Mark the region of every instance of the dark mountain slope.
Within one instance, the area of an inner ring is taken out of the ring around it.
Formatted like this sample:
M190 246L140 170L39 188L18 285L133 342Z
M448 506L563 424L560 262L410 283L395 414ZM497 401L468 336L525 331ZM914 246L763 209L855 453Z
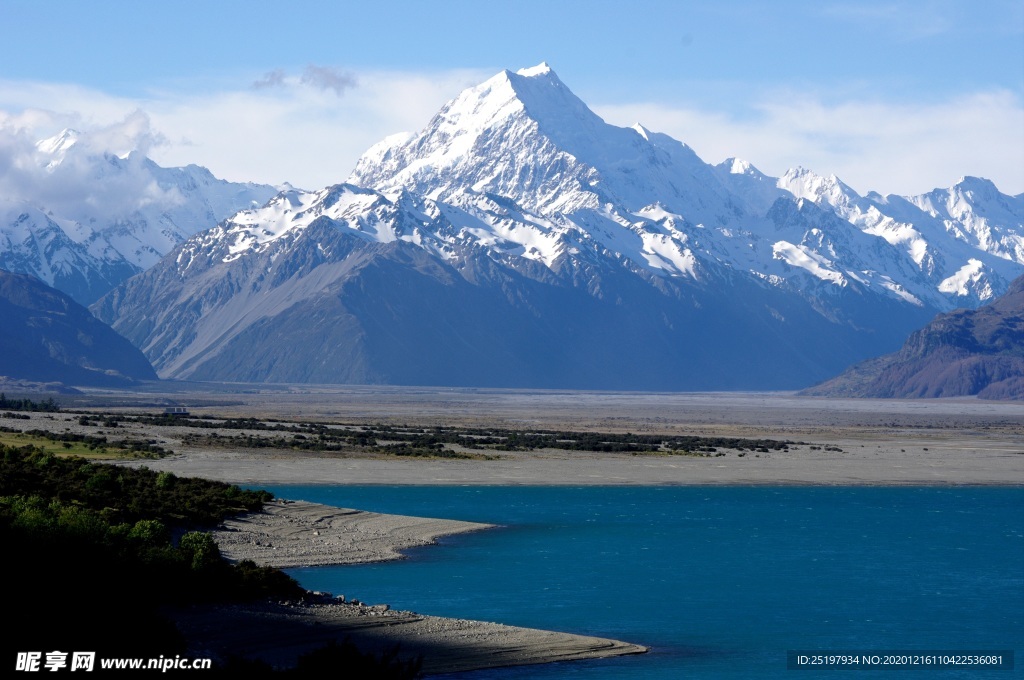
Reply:
M862 362L835 378L805 391L808 395L874 397L946 397L972 395L993 399L1024 399L1024 276L1011 283L1007 292L990 304L974 310L963 309L940 315L923 328L913 333L899 352Z
M69 297L31 276L0 270L0 374L13 378L42 381L55 381L77 385L108 386L128 384L135 380L156 380L157 376L141 352Z
M830 322L804 300L778 288L720 271L700 282L662 279L620 267L566 261L556 270L520 258L498 263L481 248L462 248L450 262L406 241L372 242L323 219L243 258L224 261L227 249L194 249L187 243L158 265L102 299L92 309L147 352L163 375L192 380L207 380L554 388L679 390L797 388L841 368L845 356L884 348L885 338Z

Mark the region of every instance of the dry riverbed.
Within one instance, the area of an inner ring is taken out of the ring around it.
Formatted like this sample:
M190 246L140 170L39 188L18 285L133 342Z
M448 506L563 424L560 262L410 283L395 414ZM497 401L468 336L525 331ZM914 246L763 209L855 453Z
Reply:
M785 440L797 442L786 449L760 452L722 449L714 456L552 450L467 452L474 458L407 457L362 451L306 451L285 447L255 447L236 444L239 436L281 436L267 431L215 430L122 422L118 428L105 428L98 419L88 426L79 425L80 416L65 414L31 414L31 421L3 420L0 424L26 430L34 428L152 442L175 453L160 459L129 462L163 470L250 485L313 484L497 484L502 485L555 484L757 484L892 485L1024 484L1024 404L973 400L833 400L796 397L789 395L574 393L465 390L461 391L338 388L332 391L237 396L246 403L216 403L207 395L165 395L162 400L188 404L194 415L228 418L252 417L299 422L324 422L358 427L360 423L429 427L499 427L529 431L534 429ZM122 396L117 408L89 406L91 412L160 413L160 408L133 406Z

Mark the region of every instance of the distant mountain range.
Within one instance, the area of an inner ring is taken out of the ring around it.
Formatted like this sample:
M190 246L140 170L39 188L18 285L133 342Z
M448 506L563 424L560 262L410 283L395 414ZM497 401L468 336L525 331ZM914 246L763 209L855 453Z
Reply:
M899 351L855 365L836 378L804 391L809 396L825 396L901 398L976 396L993 399L1024 399L1024 275L1014 281L1002 296L976 309L961 309L939 315L924 327L912 333Z
M215 178L207 169L193 165L181 168L163 168L136 151L122 156L97 152L80 144L78 132L66 130L55 137L38 142L32 162L38 164L38 173L30 197L20 194L0 195L0 269L33 275L87 305L123 281L157 263L172 248L196 232L209 228L241 209L261 205L278 192L275 187L248 183L233 183Z
M286 191L187 239L151 267L96 301L92 311L144 351L162 377L208 380L667 390L794 389L820 381L865 358L892 351L938 312L990 302L1024 271L1024 197L1003 195L988 180L966 177L952 187L913 197L859 195L837 179L798 168L773 179L740 159L709 166L683 143L643 128L606 125L543 64L516 72L505 71L450 101L419 133L390 137L367 151L345 183L310 192Z
M158 377L142 353L68 296L29 275L0 271L0 376L23 380L95 386L125 386L140 380L154 380Z

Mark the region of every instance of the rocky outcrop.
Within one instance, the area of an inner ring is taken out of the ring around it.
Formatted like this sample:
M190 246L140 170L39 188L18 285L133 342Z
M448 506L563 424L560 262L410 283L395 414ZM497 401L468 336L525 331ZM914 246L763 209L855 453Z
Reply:
M990 304L974 310L963 309L940 315L923 328L913 333L898 352L863 362L849 369L840 376L805 391L806 395L873 397L948 397L973 395L990 399L1024 399L1024 276L1012 282L1007 292Z

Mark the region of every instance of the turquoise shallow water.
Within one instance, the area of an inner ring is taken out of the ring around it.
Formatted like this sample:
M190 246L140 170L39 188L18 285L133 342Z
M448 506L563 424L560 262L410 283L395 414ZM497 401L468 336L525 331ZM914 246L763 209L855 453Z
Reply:
M502 529L443 539L440 546L416 549L406 561L366 566L298 569L290 571L304 586L437 615L479 619L616 638L651 646L648 655L458 675L464 680L576 677L580 680L698 678L896 677L908 672L919 678L936 671L885 671L787 670L787 649L888 650L1017 650L1015 671L942 670L941 677L1015 677L1022 674L1024 642L1024 488L647 487L361 487L289 486L270 488L279 496L376 511L497 523Z

